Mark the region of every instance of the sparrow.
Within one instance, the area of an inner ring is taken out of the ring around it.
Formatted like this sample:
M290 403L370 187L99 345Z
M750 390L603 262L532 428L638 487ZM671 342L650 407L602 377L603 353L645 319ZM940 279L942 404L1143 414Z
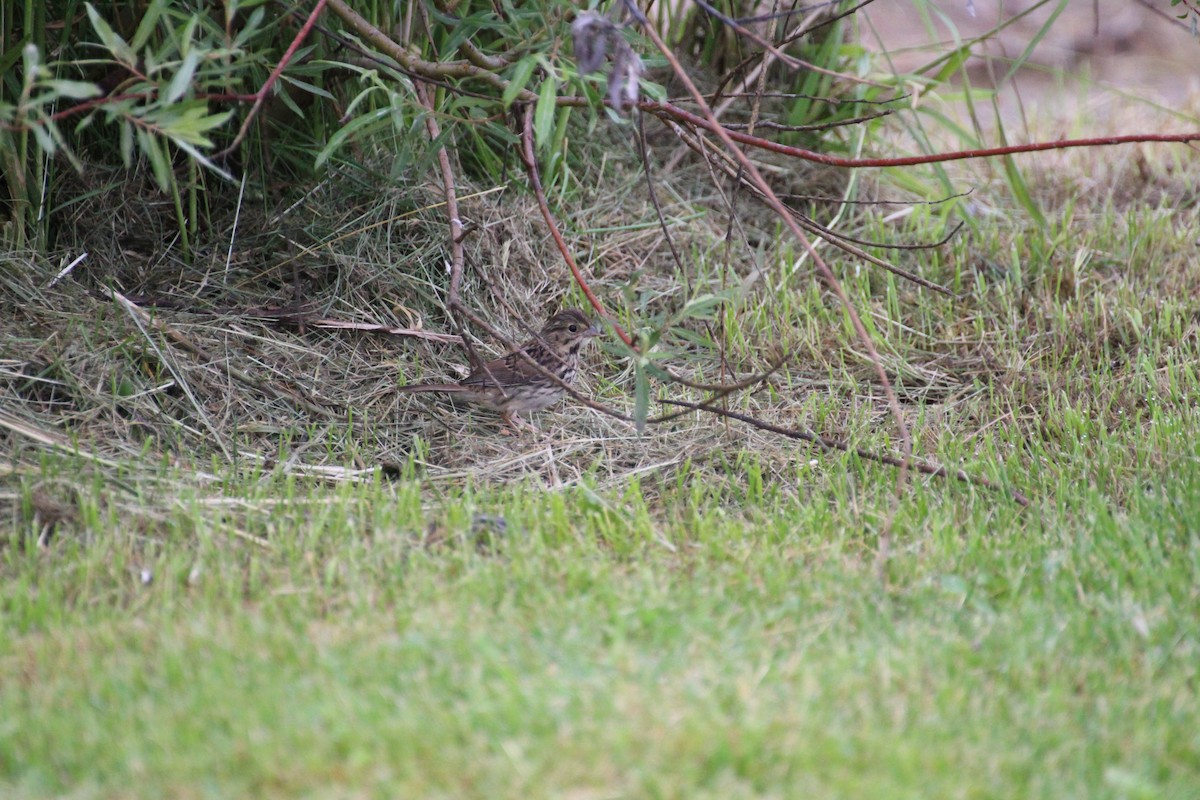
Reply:
M562 386L531 366L519 353L524 353L543 368L561 379L563 383L571 384L577 371L580 351L588 340L601 334L603 330L580 310L568 309L552 315L535 338L503 356L487 362L457 383L436 383L416 384L399 387L399 391L408 393L433 392L453 395L500 413L506 423L515 427L527 424L516 415L523 412L541 410L558 401L566 393Z

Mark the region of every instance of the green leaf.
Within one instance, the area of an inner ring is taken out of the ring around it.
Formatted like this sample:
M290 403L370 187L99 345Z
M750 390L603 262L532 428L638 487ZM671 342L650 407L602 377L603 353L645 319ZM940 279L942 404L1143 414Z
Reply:
M140 126L137 130L137 138L140 149L150 163L151 168L159 188L165 192L169 191L173 178L168 159L159 141Z
M680 317L698 319L710 319L712 311L727 299L710 293L705 293L690 299L680 312Z
M447 17L449 35L442 45L446 51L457 50L462 42L469 39L477 33L481 23L489 16L494 16L490 9L486 15L480 14L455 19Z
M642 93L649 99L659 102L663 102L667 100L668 94L665 86L644 79L638 82Z
M140 51L145 45L153 31L155 25L166 6L166 0L152 0L146 10L131 42L130 46L134 52Z
M1013 158L1009 156L1003 156L1004 170L1011 190L1015 198L1037 223L1039 227L1043 229L1047 228L1047 222L1038 205L1031 195L1021 172Z
M123 164L127 169L132 166L132 156L134 140L134 133L133 124L126 120L121 123L120 148Z
M225 111L209 114L206 105L203 101L195 101L166 108L154 114L147 114L144 118L161 129L163 133L174 140L186 142L194 146L211 147L212 143L205 134L209 131L223 124L231 115L233 111Z
M260 6L253 11L249 16L233 42L235 48L242 48L255 35L259 32L265 15L265 11L264 7Z
M964 64L972 55L970 48L966 46L962 46L944 56L945 63L932 80L938 84L944 83L950 79L953 75L957 74Z
M299 80L295 78L285 75L281 75L280 80L303 90L304 91L331 101L335 100L334 96L328 91L311 83ZM285 95L288 93L279 93Z
M320 168L339 147L350 137L358 132L382 121L391 115L392 110L388 108L379 108L369 114L356 117L336 132L317 155L314 162L315 168Z
M40 148L48 155L53 155L56 151L55 141L45 127L39 124L33 124L28 128L32 132Z
M369 87L361 92L353 98L342 113L342 117L348 119L352 117L356 114L358 106L366 101L379 91L376 87Z
M635 402L634 421L637 432L641 434L644 430L649 408L650 388L647 371L648 362L644 359L640 359L635 362Z
M172 141L182 150L206 168L228 181L232 183L235 181L232 175L227 171L217 165L197 150L191 145L184 141L173 139Z
M102 43L117 60L131 67L136 67L137 58L135 53L120 35L116 33L96 11L92 4L87 3L87 12L93 27L100 38Z
M557 88L556 81L548 76L541 85L534 115L534 124L535 142L540 148L548 145L553 132L556 108Z
M1006 85L1012 78L1025 64L1032 55L1036 47L1049 32L1058 16L1067 8L1068 0L1060 0L1054 8L1048 19L1041 23L1040 28L1028 39L1026 47L1020 55L1010 64L1007 72L996 85L1001 86Z
M557 111L552 149L555 154L565 153L569 120L571 115L571 107L563 106Z
M58 97L66 97L74 99L86 99L98 96L102 93L98 86L90 82L59 79L43 81L41 85L53 90Z
M193 15L183 30L179 47L179 52L185 55L191 51L196 30L199 26L201 17L197 15Z
M509 81L502 94L503 105L508 108L527 85L537 63L536 58L528 56L517 62L514 66Z
M290 92L286 91L282 91L275 95L275 99L282 101L285 106L300 119L305 119L305 113L299 106L292 97Z
M189 51L179 69L172 78L167 87L165 98L165 102L173 103L179 100L190 87L194 74L200 62L201 53L194 49Z

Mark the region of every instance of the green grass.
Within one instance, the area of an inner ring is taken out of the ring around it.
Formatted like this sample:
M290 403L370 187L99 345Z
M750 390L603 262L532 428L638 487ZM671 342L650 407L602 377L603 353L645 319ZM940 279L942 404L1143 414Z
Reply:
M0 318L2 425L0 568L0 797L820 798L1194 800L1200 796L1200 390L1194 169L1166 169L1158 151L1141 166L1091 152L1073 170L1022 162L1049 224L1030 226L997 185L976 184L974 225L941 250L886 252L887 257L959 293L953 301L837 259L833 262L878 344L920 454L1031 496L1027 510L998 492L916 476L897 500L894 470L705 417L648 427L644 436L573 404L539 415L542 433L502 437L486 414L452 415L396 401L395 382L462 358L449 346L278 328L243 318L160 312L175 339L138 329L123 311L67 282L53 291L0 260L0 292L25 299ZM768 385L729 399L733 409L883 451L895 448L895 429L874 376L840 310L753 208L742 219L771 249L725 257L687 197L709 190L682 177L667 216L679 220L694 295L746 283L724 310L724 354L740 375L759 369L783 348L795 355ZM338 316L387 320L392 296L426 297L442 263L437 244L413 250L411 272L371 272L395 259L371 226L346 254L348 279L315 288ZM520 265L552 263L526 197L472 208L494 238L481 252L514 253L491 274L521 309L539 308ZM602 236L609 264L642 264L649 209L632 174L574 223ZM641 272L599 271L598 292L634 322L679 311L682 281L662 253ZM703 381L719 378L715 327L686 319L662 339L671 367ZM933 241L941 236L940 209L921 205L901 221L856 214L847 232L878 241ZM589 395L629 411L635 388L629 361L611 340L593 358ZM229 380L227 362L350 409L353 419L315 420L275 395ZM344 465L360 478L339 483L298 473ZM37 448L37 436L76 441L83 456ZM1071 194L1086 177L1111 188L1111 196ZM363 467L399 461L394 481Z
M324 425L299 433L282 424L274 468L221 464L201 470L147 437L140 458L85 440L118 465L40 451L18 436L2 479L11 532L0 541L0 797L581 797L1194 798L1200 795L1200 425L1196 327L1187 288L1196 279L1190 210L1101 204L1043 233L996 221L942 253L909 256L964 295L951 303L867 273L846 282L881 336L920 452L1032 495L1026 510L997 493L922 477L896 502L894 471L740 427L687 419L637 438L575 408L541 414L542 434L504 438L480 415L454 429L360 414L359 427ZM849 333L829 330L827 299L804 283L771 283L732 316L730 354L748 360L772 330L798 354L773 386L733 400L734 407L886 449L890 422ZM398 478L329 483L288 473L302 466L368 462L407 450ZM627 403L631 376L602 365L596 395ZM916 213L896 235L928 237L933 221ZM110 347L99 325L84 355ZM262 449L246 429L232 450ZM64 385L70 361L45 372ZM195 392L206 373L189 367ZM30 401L63 402L45 390ZM498 469L500 456L528 459Z
M5 797L405 796L438 797L985 797L1192 798L1200 784L1200 712L1195 699L1200 639L1200 470L1193 442L1190 457L1129 493L1123 509L1087 485L1029 512L966 490L927 485L901 502L885 581L880 578L872 511L888 506L889 476L882 472L849 502L826 493L748 498L735 486L663 488L653 504L634 482L622 493L420 487L412 481L322 487L271 476L219 486L128 478L145 496L96 482L77 497L81 525L58 532L45 548L16 538L3 549L0 645L0 786ZM53 479L89 468L50 457L39 474ZM832 469L812 477L828 490L851 479Z
M1027 492L1035 502L1024 510L999 494L923 477L896 503L893 471L734 427L688 422L617 440L571 434L592 424L576 410L542 415L544 434L510 440L476 418L469 438L425 441L400 468L400 477L331 484L287 473L298 465L376 460L410 435L408 427L313 427L269 468L156 463L151 439L142 459L121 457L117 468L16 443L5 478L12 534L0 541L0 789L3 797L582 797L1195 798L1200 792L1200 525L1200 423L1195 326L1185 290L1196 274L1185 211L1101 206L1047 233L994 223L924 267L964 293L954 304L865 273L847 286L877 327L896 319L882 339L921 452ZM735 400L734 407L886 448L888 424L865 365L829 332L822 294L782 282L736 313L731 352L747 359L772 329L799 349L774 389ZM438 469L454 450L535 455L549 446L563 466L585 465L574 485L550 491L539 468L512 484L504 472ZM597 393L619 401L630 376L602 380ZM927 236L933 222L917 213L897 235Z

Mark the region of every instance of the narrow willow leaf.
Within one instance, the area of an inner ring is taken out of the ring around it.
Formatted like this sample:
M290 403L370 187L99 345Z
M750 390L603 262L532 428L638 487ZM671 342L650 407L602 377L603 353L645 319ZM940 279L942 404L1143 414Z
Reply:
M163 133L177 141L182 141L198 147L213 147L211 140L206 136L206 132L222 125L233 112L225 111L209 115L204 108L193 108L179 114L161 116L158 124Z
M87 3L87 12L92 25L105 48L119 61L131 67L135 67L137 60L135 53L120 35L115 32L99 14L92 5Z
M640 435L644 430L649 409L650 387L647 368L648 362L640 358L636 363L635 372L635 404L634 419L636 430Z
M281 81L299 88L308 93L333 101L335 100L334 95L328 91L311 83L304 81L285 75L280 76ZM288 93L279 93L283 95Z
M184 27L180 45L180 53L184 55L188 54L191 50L195 36L196 31L200 24L200 15L193 15L189 21Z
M290 92L286 91L281 91L275 95L275 99L280 101L293 113L300 119L306 119L304 112L292 97Z
M569 107L565 106L558 110L556 117L554 136L552 144L552 150L556 153L562 153L566 151L568 124L572 110Z
M391 108L380 108L369 114L356 117L332 135L327 143L317 155L314 162L315 168L320 168L347 139L356 133L387 118L391 113Z
M131 49L135 52L140 51L145 45L153 31L159 17L167 5L167 0L152 0L152 2L148 5L136 32L130 43Z
M44 81L42 85L54 91L57 96L75 99L86 99L98 96L102 93L98 86L90 82L60 79Z
M1025 48L1021 54L1010 64L1007 72L997 85L1002 86L1007 84L1013 77L1026 63L1030 58L1038 45L1049 32L1059 16L1068 7L1068 0L1059 0L1049 17L1042 22L1040 28L1028 40Z
M128 170L132 165L132 159L134 140L134 134L133 125L127 119L121 123L120 148L123 164Z
M233 43L234 47L240 49L255 35L259 32L265 15L265 11L264 7L260 6L253 11L247 19L243 27L239 32Z
M687 318L699 318L704 319L709 318L710 313L723 302L727 299L710 293L706 293L697 296L688 301L680 313L681 316Z
M172 174L165 154L158 140L152 136L144 128L137 128L137 138L140 149L149 162L157 184L162 191L168 192L172 182Z
M47 120L45 131L53 138L60 153L65 156L75 170L81 174L83 171L83 166L79 159L74 154L65 138L55 123L51 120Z
M196 69L200 62L201 53L194 49L189 51L179 69L168 84L165 99L167 103L173 103L181 98L190 86Z
M502 94L502 100L505 108L509 107L516 98L527 85L537 63L536 58L528 56L519 61L515 65L508 84Z
M53 155L56 151L56 145L54 140L46 128L39 124L34 124L28 127L34 135L40 148L48 155Z
M971 57L972 53L969 47L963 46L944 56L945 63L933 79L933 83L938 84L944 83L949 80L952 76L958 73L966 61Z
M535 107L534 124L535 142L540 147L548 146L553 132L556 108L557 86L556 81L548 76L543 82L539 90L539 98Z
M172 141L182 150L199 163L222 178L232 183L237 183L230 173L217 165L187 142L172 139Z

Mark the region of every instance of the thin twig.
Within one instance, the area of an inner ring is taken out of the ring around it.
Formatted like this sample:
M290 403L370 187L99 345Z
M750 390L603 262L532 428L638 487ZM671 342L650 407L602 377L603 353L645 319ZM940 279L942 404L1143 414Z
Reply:
M929 280L864 251L859 245L885 247L893 249L916 249L941 246L950 236L941 242L925 245L889 245L861 241L847 235L838 233L788 206L790 212L802 227L851 255L882 268L906 280L950 297L958 296L950 289ZM731 177L736 178L743 172L729 154L705 145L706 141L696 132L686 132L680 126L672 126L673 130L686 146L704 158L710 165L720 169ZM765 202L765 198L756 185L741 178L738 182ZM776 195L780 197L791 197L787 195Z
M774 193L751 159L734 145L734 135L722 128L701 94L670 48L666 45L654 28L631 0L624 0L626 7L642 25L642 30L671 65L672 70L703 112L706 125L720 138L730 153L744 166L746 173L762 192L767 203L779 216L800 244L809 254L820 275L842 305L859 339L863 344L880 380L882 388L895 421L904 457L897 480L897 492L904 485L907 474L906 464L912 453L912 440L900 405L877 350L863 322L834 272L825 262L788 209Z
M684 121L709 131L721 138L723 134L735 142L825 165L846 168L879 168L918 165L1052 150L1149 142L1172 143L1188 143L1200 140L1200 131L1181 134L1137 134L1079 139L1071 139L948 152L944 153L892 158L846 158L781 144L759 137L725 129L721 124L668 103L653 101L640 101L636 107L659 117Z
M848 118L828 123L800 125L787 125L767 120L759 120L754 127L782 132L803 132L824 131L859 124L892 115L896 111L893 109L883 111L852 118ZM751 128L751 123L722 122L728 130L741 130ZM753 133L749 129L747 133Z
M618 336L629 346L633 347L632 339L616 321L610 316L599 299L595 295L570 251L553 215L550 210L541 181L534 150L533 123L533 105L527 105L524 110L521 137L522 141L521 156L542 215L560 252L572 273L577 284L597 313L610 322Z
M854 447L846 442L828 438L812 432L782 427L739 412L725 410L707 403L694 403L676 400L659 400L664 404L678 406L693 410L714 413L744 422L757 428L795 440L810 442L828 450L834 450L854 454L861 458L896 467L903 467L906 462L917 472L935 477L949 478L998 492L1005 492L1017 503L1023 507L1030 506L1030 499L1022 492L1001 487L984 477L971 475L960 469L953 470L924 459L903 458Z
M672 256L677 269L684 279L686 292L689 296L692 290L689 272L685 268L681 257L677 249L672 235L656 192L648 152L648 145L646 140L643 115L638 114L635 121L637 133L636 144L641 160L649 197L655 210L659 225Z
M266 100L271 89L284 69L294 56L296 51L308 35L328 0L317 0L316 5L280 60L273 69L265 82L255 94L255 101L245 118L237 134L229 146L216 154L217 160L226 157L237 149L248 133L249 127Z
M705 0L693 0L700 8L734 30L734 31L756 43L777 59L792 69L803 68L821 74L853 82L881 88L887 88L886 86L863 78L827 69L787 54L778 49L765 39L752 31L740 25L733 19L723 14ZM635 16L645 21L645 17L638 12Z
M426 77L437 80L450 78L467 79L476 79L502 91L507 87L509 82L495 73L468 61L430 62L418 58L356 12L343 0L327 0L329 8L352 30L363 39L397 62L407 72L415 76ZM538 96L528 89L522 89L515 99L521 102L537 102Z
M450 277L447 305L473 368L480 369L492 377L485 360L480 357L472 344L460 317L463 307L460 296L460 289L465 260L463 244L463 226L459 213L455 183L448 153L444 143L437 146L437 157L443 183L444 199L449 226L449 241L451 254L450 267ZM430 143L439 142L441 133L432 99L426 86L419 80L414 83L419 100L426 108L425 121Z

